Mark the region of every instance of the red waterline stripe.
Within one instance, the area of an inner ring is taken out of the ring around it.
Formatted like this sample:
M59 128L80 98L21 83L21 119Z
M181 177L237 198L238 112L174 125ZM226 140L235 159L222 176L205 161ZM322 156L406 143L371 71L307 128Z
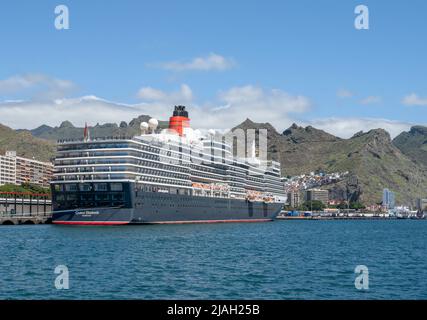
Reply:
M271 219L230 219L228 220L200 220L180 221L164 221L152 222L148 222L146 223L153 224L191 224L195 223L199 224L210 223L236 223L243 222L247 223L254 222L265 222L274 221Z
M55 224L72 225L120 225L129 224L129 222L125 221L126 222L122 221L54 221L51 223Z

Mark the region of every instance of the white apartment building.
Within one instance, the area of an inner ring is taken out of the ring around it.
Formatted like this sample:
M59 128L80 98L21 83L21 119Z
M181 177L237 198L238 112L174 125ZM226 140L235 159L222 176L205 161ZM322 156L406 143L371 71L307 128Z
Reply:
M11 184L21 185L23 183L29 183L46 187L48 187L53 174L53 164L48 162L43 162L32 159L25 158L17 156L15 151L6 151L5 155L0 155L0 185Z
M16 184L16 152L10 151L6 151L6 155L0 155L0 185L9 184Z

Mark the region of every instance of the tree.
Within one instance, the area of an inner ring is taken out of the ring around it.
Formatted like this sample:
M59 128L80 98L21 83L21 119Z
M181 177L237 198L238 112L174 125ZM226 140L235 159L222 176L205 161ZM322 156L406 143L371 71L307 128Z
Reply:
M347 203L345 202L341 202L338 206L337 204L337 209L342 209L340 210L347 209Z
M318 200L315 200L311 201L307 201L303 203L300 207L300 210L304 210L309 211L313 210L314 211L320 211L326 208L325 204L322 202Z
M366 208L364 204L359 202L351 202L350 205L350 209L352 209L359 210L364 209Z
M45 188L40 186L27 183L23 183L22 185L7 184L0 186L0 192L25 192L41 194L50 194L50 190L49 188Z

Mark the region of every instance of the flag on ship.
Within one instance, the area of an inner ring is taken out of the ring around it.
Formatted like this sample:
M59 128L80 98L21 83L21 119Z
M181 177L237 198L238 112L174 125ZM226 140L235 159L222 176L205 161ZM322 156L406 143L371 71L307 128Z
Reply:
M84 141L89 141L90 139L90 133L86 122L85 121L84 136Z

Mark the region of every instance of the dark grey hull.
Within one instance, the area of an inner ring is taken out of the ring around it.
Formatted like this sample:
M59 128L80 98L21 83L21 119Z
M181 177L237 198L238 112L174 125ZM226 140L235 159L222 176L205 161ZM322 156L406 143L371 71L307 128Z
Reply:
M104 225L135 224L200 223L231 222L248 222L269 221L273 220L282 209L282 203L249 202L245 200L235 199L227 199L173 194L154 192L141 192L133 196L131 208L98 208L67 210L54 212L53 217L53 223L58 224Z

